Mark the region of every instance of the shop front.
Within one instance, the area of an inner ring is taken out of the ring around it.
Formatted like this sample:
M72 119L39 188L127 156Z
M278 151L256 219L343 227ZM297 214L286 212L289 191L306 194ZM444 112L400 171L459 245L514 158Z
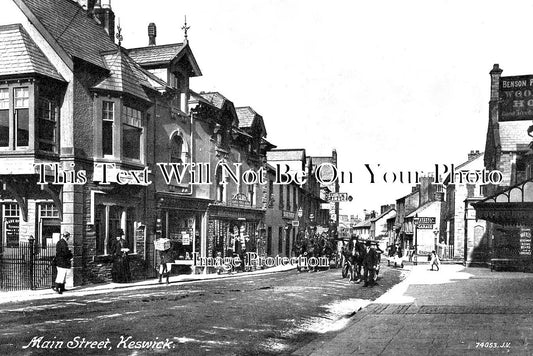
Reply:
M482 237L481 246L487 245L491 248L490 258L491 266L505 265L527 271L533 270L533 258L531 246L531 238L533 226L533 180L529 179L504 191L499 192L477 203L472 204L476 212L477 219L482 219L492 223L488 227L487 231Z
M264 253L265 245L264 218L265 214L264 210L251 208L246 208L212 204L208 210L207 244L206 257L233 257L238 256L241 258L248 252L252 252L260 255Z
M158 202L156 232L157 237L168 238L172 243L174 256L176 265L189 266L193 266L195 253L198 256L205 257L206 245L206 211L210 200L176 196L171 194L157 193L156 196ZM153 252L154 256L153 259L158 265L159 257L154 248Z

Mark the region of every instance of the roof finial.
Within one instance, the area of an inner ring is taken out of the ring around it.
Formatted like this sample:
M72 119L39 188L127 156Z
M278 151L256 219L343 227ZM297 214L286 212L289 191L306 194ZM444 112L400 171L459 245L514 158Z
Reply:
M185 20L184 24L181 29L184 31L184 42L187 43L188 41L188 35L187 33L190 28L190 26L187 26L186 14L185 16Z
M122 31L122 29L120 25L120 19L119 17L118 21L116 37L118 41L118 45L120 49L121 45L121 43L123 39L123 37L121 33Z

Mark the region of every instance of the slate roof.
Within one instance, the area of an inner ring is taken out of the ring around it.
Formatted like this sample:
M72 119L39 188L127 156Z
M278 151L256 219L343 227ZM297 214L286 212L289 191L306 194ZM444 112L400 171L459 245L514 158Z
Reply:
M389 208L391 209L387 209L387 210L376 217L371 219L371 221L375 221L379 220L389 213L389 212L394 211L394 215L389 218L386 220L397 217L396 216L396 209L394 208Z
M117 51L116 53L103 56L106 66L110 71L110 75L102 81L94 86L95 89L107 90L127 93L147 101L149 100L140 83L144 78L135 75L130 61L121 51ZM144 79L145 86L149 86L148 82Z
M251 107L247 106L248 107L240 107L236 108L236 110L239 120L239 127L242 128L248 128L252 126L255 117L258 115Z
M71 57L75 57L103 68L105 68L104 60L100 54L102 52L116 50L117 46L111 39L103 27L97 24L95 20L88 17L86 11L78 4L72 1L66 0L15 0L16 3L24 3L57 42Z
M13 24L11 25L0 26L0 76L26 74L39 74L59 80L64 82L64 79L55 68L25 30L21 24Z
M210 92L206 93L202 91L199 95L206 100L212 105L221 110L223 106L225 101L229 101L228 99L221 94L217 92Z
M302 161L305 156L305 149L280 149L276 150L272 150L267 152L267 161Z
M173 60L181 51L185 47L183 43L177 43L175 44L159 45L129 49L129 55L133 60L142 65L150 65L163 63L167 63Z
M498 123L501 149L503 151L520 151L527 150L528 146L531 141L531 137L527 133L527 128L531 125L531 121L506 121Z

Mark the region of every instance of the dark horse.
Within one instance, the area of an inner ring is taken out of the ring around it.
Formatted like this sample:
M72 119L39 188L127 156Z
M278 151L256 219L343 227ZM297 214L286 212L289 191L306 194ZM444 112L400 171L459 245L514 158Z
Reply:
M362 242L358 241L358 237L352 237L346 248L344 253L346 258L349 265L350 281L354 281L358 283L362 280L363 276L361 272L364 256L366 252L365 246Z

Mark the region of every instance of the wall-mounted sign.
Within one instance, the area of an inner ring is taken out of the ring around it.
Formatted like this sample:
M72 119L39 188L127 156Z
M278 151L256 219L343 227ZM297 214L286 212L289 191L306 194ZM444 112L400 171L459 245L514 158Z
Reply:
M353 197L349 195L347 194L349 193L343 193L333 192L326 195L326 200L329 202L345 202L352 201L353 199Z
M522 76L502 77L500 79L499 96L499 121L532 120L533 118L533 75L526 75Z
M520 231L520 254L523 255L531 255L531 230L528 228L522 228Z
M419 225L424 224L435 224L436 222L436 218L434 217L418 217L413 219L414 223Z
M292 221L292 226L294 227L298 227L299 225L299 221L295 220L297 221Z

